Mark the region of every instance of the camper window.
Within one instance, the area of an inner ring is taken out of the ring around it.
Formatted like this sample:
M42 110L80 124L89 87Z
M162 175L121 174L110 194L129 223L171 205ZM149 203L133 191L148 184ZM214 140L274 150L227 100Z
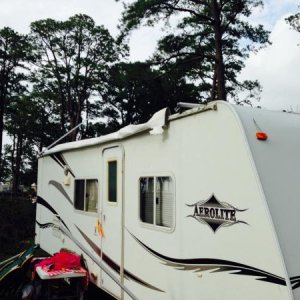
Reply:
M108 164L108 201L111 202L117 202L117 161L109 161Z
M174 196L173 181L171 177L163 176L165 177L146 177L140 178L140 218L142 222L159 226L170 228L173 226L174 204Z
M84 210L84 197L85 181L83 180L75 180L75 199L74 204L76 209L80 210Z
M75 209L90 212L97 212L98 194L98 180L92 179L82 179L78 180L75 180L75 196L74 205Z

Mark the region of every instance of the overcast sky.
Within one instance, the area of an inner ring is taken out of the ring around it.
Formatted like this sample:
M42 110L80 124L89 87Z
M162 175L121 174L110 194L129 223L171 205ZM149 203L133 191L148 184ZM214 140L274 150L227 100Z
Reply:
M283 19L289 15L299 11L300 0L269 0L265 1L265 7L254 12L250 21L256 24L263 24L267 29L271 31L271 37L272 45L251 56L246 62L246 67L241 74L241 78L250 79L258 79L263 87L263 91L261 95L261 100L258 105L272 109L291 109L300 112L300 34L290 29ZM52 18L64 20L77 13L83 13L89 15L95 20L97 24L101 24L108 28L112 35L115 36L119 33L117 27L123 8L122 3L110 0L0 0L0 28L7 26L12 28L21 33L28 33L30 23L35 20L47 18ZM155 45L157 40L161 34L161 30L157 28L143 28L132 33L130 41L130 58L132 61L139 60L143 60L149 57L155 49Z

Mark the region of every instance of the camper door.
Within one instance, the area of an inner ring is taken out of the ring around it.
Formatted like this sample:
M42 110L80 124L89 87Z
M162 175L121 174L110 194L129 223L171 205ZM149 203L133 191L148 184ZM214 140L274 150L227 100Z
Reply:
M122 273L123 267L122 254L123 248L122 235L123 237L122 226L123 221L122 214L122 200L123 180L122 176L123 172L123 148L117 146L115 147L103 149L103 194L102 209L100 217L102 220L102 225L104 237L102 239L102 261L112 269L121 282L122 280ZM103 288L113 293L116 297L121 298L121 289L113 281L109 276L102 271L102 280Z

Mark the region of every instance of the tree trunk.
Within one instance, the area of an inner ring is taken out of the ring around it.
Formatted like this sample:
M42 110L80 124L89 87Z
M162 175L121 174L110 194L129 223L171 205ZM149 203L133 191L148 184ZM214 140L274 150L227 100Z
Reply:
M216 100L216 83L217 79L216 74L217 74L216 69L216 64L214 67L213 79L211 91L211 98L212 102L214 100Z
M85 101L78 99L76 102L74 98L71 107L71 108L68 113L69 113L70 125L70 129L68 130L71 130L81 123L82 121L81 115L82 113L82 103ZM71 141L76 141L76 138L79 131L79 129L78 128L71 133L70 132L69 139Z
M227 100L226 98L225 79L225 71L223 58L222 39L221 17L220 12L220 8L217 0L211 0L211 7L213 19L213 24L215 39L215 70L216 74L217 92L217 98L220 100Z
M18 190L20 183L21 162L22 158L23 148L23 140L22 136L18 136L17 139L16 148L16 152L15 167L13 177L13 192L17 194Z
M61 125L62 135L65 134L65 129L66 121L65 116L66 112L65 111L65 101L64 99L60 99L60 121Z
M16 143L16 135L14 132L12 139L13 145L12 143L11 156L11 161L10 159L11 167L11 172L12 178L14 178L15 170L15 159ZM12 190L13 185L13 181L11 181L10 187Z

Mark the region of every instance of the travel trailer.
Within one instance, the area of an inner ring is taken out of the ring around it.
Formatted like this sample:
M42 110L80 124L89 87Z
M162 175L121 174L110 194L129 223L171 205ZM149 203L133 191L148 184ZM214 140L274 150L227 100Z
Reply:
M58 145L44 152L39 159L37 212L36 217L36 243L51 255L64 247L83 255L86 260L91 281L117 299L131 299L121 286L125 286L138 300L168 299L173 300L202 299L219 300L300 299L300 236L298 231L300 223L300 115L232 105L221 100L202 106L197 106L170 116L167 109L158 112L145 124L127 126L117 132L101 137ZM119 280L120 286L96 263L92 256L96 257ZM77 242L90 251L82 251Z

